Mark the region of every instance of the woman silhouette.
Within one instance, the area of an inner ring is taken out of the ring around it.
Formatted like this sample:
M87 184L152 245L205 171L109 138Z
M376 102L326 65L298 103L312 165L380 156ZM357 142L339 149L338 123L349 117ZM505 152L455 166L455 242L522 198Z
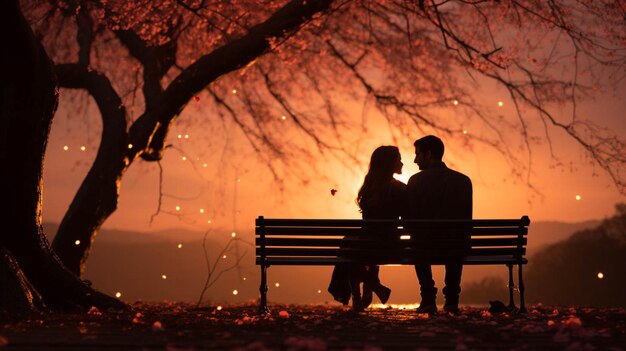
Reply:
M407 196L405 184L393 178L393 174L401 174L403 166L398 148L394 146L380 146L372 153L369 168L356 199L363 219L398 219L407 209ZM359 312L367 308L372 301L372 292L376 293L382 303L387 303L391 290L380 283L378 275L380 268L376 265L351 265L336 265L328 291L334 296L335 300L347 305L351 294L353 310ZM394 239L388 236L389 232L383 227L372 227L367 230L368 234L381 241ZM363 283L363 295L360 291L360 283Z

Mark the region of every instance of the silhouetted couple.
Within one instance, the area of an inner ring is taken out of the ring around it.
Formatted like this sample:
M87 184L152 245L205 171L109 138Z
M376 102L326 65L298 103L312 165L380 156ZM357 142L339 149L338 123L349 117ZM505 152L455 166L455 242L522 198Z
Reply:
M449 169L442 160L444 152L444 144L439 138L429 135L415 141L415 162L421 170L410 178L407 185L393 178L393 174L401 174L403 165L398 148L394 146L380 146L372 154L368 172L360 189L356 200L364 219L472 219L472 184L468 177L456 171ZM381 284L378 275L379 267L375 265L342 264L335 267L328 290L336 300L346 305L352 297L352 309L357 312L363 311L372 301L372 293L375 293L383 304L388 300L391 290ZM445 298L444 311L457 314L458 308L462 268L461 257L452 257L449 263L445 265L445 285L443 292ZM437 312L436 301L437 293L430 264L417 264L415 268L420 287L421 302L418 309L418 313L433 313ZM386 230L382 227L368 228L367 235L375 237L383 250L385 241L398 240L390 235L396 231L391 228ZM428 242L428 235L437 235L437 233L419 234L414 235L424 235L423 239ZM361 295L360 283L364 286Z

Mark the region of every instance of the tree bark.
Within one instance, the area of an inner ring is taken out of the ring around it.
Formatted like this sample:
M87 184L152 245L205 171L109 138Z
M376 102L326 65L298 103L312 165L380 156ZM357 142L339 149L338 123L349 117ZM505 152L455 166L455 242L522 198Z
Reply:
M5 45L0 57L0 69L2 88L0 111L0 162L3 166L0 171L0 201L4 202L0 217L4 229L0 232L0 249L7 251L0 263L4 271L15 272L7 275L22 279L21 288L9 292L7 298L26 301L20 309L31 310L37 307L33 297L33 290L38 292L46 306L53 309L68 309L96 307L103 308L126 308L120 301L93 290L63 266L51 249L42 229L42 194L43 188L42 175L46 145L53 116L57 106L58 92L52 64L40 43L35 37L22 14L17 0L0 1L0 38ZM6 273L2 280L3 285L9 282L4 280Z

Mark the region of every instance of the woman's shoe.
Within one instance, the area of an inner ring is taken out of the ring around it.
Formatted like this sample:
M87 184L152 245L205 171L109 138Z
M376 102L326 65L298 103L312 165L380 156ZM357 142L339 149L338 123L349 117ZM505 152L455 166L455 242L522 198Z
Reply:
M363 309L364 309L368 308L370 304L371 304L373 299L371 286L368 284L363 284L363 290L362 305Z
M387 287L381 284L377 284L379 285L374 289L374 291L380 300L382 304L385 304L388 300L390 296L391 291L392 290ZM364 292L364 297L365 295L365 290Z
M359 312L364 312L363 303L360 296L357 296L353 295L352 298L352 311L357 313Z

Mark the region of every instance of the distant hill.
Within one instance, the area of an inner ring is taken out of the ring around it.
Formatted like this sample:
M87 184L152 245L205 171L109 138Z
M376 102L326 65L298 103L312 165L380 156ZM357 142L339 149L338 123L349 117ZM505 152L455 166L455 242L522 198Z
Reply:
M575 233L587 229L596 227L602 222L599 220L584 221L586 222L568 223L555 221L531 222L529 228L529 232L527 248L528 252L532 254L538 250L548 245L565 240Z
M607 307L626 306L624 298L626 291L626 238L626 204L617 205L617 214L600 222L597 226L580 230L561 241L543 246L529 254L529 263L525 270L524 277L527 301L558 305L577 305ZM494 276L466 285L463 297L466 302L474 303L497 299L506 301L506 277Z
M134 231L115 229L102 229L97 236L97 243L102 242L137 243L168 241L186 242L195 241L202 241L205 232L179 228L168 229L155 231ZM51 242L54 238L60 224L47 222L43 224L45 232ZM214 228L211 233L226 233L227 230L219 228Z
M142 300L147 301L171 300L193 302L197 300L207 277L207 266L202 245L203 232L183 229L172 229L149 232L103 229L98 235L87 264L86 279L91 280L96 288L111 295L121 291L123 300L130 301ZM268 271L270 286L269 298L274 301L289 303L312 303L332 300L326 290L332 267L271 267ZM210 289L206 296L213 301L245 301L258 298L259 270L254 261L254 250L250 245L240 242L239 251L244 256L238 269L232 269L221 276L217 284ZM597 226L601 221L590 221L578 223L544 222L531 222L528 249L530 254L550 245L568 238L575 232ZM418 301L418 288L413 267L383 267L381 271L382 281L393 289L391 303L405 303ZM216 229L207 236L207 246L211 264L217 260L222 268L233 267L236 251L227 252L226 259L217 259L218 254L231 238L229 230ZM506 277L504 267L465 267L463 283L475 282L489 276ZM45 223L44 229L51 241L59 224ZM435 267L434 274L439 286L443 279L443 267ZM248 242L253 242L253 235L251 227L248 233L237 233ZM237 290L237 295L233 295L233 290Z

